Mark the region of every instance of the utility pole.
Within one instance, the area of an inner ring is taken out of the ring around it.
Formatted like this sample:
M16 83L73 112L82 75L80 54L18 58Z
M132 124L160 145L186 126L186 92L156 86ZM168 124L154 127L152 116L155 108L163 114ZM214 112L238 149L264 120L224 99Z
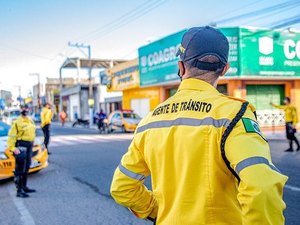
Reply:
M88 102L89 108L89 112L90 124L92 124L93 120L93 108L94 104L93 91L92 79L91 72L92 68L91 61L91 49L90 45L84 45L82 42L81 44L77 43L73 44L70 42L68 42L68 45L71 47L75 47L79 49L83 48L87 48L88 50L88 65L89 85L89 89L88 93L89 97Z
M18 88L19 95L17 99L19 101L19 105L20 107L22 103L21 92L21 87L22 86L18 85L13 86Z
M37 76L38 80L38 91L37 95L38 107L39 111L41 109L40 94L40 74L38 73L30 73L29 76Z

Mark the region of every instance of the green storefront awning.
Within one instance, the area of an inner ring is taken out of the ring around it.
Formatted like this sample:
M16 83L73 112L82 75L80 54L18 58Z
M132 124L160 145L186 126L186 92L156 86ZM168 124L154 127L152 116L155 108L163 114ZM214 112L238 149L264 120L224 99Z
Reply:
M231 77L289 77L300 76L300 33L293 33L282 31L281 32L267 29L249 28L237 27L235 28L220 28L229 41L229 62L231 67L226 76ZM176 55L182 37L186 30L182 30L138 49L139 58L140 86L146 86L159 85L172 82L178 80L177 73L178 69L177 64L178 59Z

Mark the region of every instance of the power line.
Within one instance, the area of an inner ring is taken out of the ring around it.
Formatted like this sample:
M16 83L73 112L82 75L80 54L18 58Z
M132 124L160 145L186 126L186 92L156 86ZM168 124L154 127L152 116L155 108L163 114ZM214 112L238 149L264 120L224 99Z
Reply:
M139 5L133 9L127 12L121 16L110 22L80 37L79 38L80 41L87 40L89 37L101 34L109 31L113 29L114 30L118 29L121 24L123 27L124 21L126 21L134 19L132 18L137 19L136 15L141 15L141 16L150 9L152 10L156 8L165 2L167 1L165 0L151 0Z
M277 29L282 28L296 24L300 23L300 14L298 15L297 15L293 17L291 17L283 21L281 21L277 23L276 23L270 28L274 29Z
M115 25L110 27L109 29L105 30L98 34L99 35L98 37L93 39L92 41L99 39L120 28L130 23L143 16L162 5L162 4L166 2L166 0L164 0L164 1L156 5L154 5L150 8L143 10L131 17L126 19Z
M296 9L295 8L300 6L300 5L296 6L291 6L287 8L284 8L276 12L272 12L265 14L267 15L260 16L260 17L249 20L245 20L248 21L245 23L248 23L260 20L270 16L274 17L274 16L287 11L292 9Z
M106 34L108 34L135 20L144 15L145 15L156 8L168 1L169 0L151 0L142 3L131 10L125 13L121 16L106 24L86 34L74 39L80 42L91 42L97 39L98 38L90 39L87 38L97 35ZM61 52L65 51L67 47L65 47L54 57L50 61L56 60L57 56L61 54ZM97 37L100 38L102 37Z
M229 22L242 19L251 17L256 16L262 14L268 13L272 11L281 10L288 7L292 6L296 6L300 4L299 0L293 0L289 1L271 6L272 7L268 7L258 10L247 13L232 17L222 20L214 22L217 24Z
M240 7L227 12L223 13L221 15L213 16L216 18L220 18L218 19L224 18L224 17L236 12L242 9L246 9L245 8L256 4L262 2L266 0L257 0L259 1L252 2L248 4L244 5ZM212 21L211 19L210 21Z

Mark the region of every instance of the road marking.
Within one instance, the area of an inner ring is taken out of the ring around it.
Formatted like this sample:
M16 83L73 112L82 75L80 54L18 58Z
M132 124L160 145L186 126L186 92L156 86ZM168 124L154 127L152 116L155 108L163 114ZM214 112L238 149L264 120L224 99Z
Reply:
M300 188L293 186L289 185L285 185L285 189L286 188L290 190L300 192Z
M107 135L82 135L62 136L55 136L51 138L50 145L52 147L64 146L68 146L82 144L96 143L107 142L115 142L127 140L132 140L133 134L128 134L118 135L111 134Z
M22 198L17 198L15 195L16 193L10 185L10 188L8 188L9 193L15 205L21 216L20 220L21 220L22 225L35 225L34 219L33 218L30 213L25 206Z

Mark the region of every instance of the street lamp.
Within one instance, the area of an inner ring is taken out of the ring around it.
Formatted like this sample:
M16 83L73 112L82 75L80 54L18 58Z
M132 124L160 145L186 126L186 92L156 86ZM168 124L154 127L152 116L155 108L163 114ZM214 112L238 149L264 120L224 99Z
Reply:
M38 80L38 92L37 96L38 104L38 109L40 110L41 109L40 96L40 74L38 73L30 73L29 76L37 76Z

